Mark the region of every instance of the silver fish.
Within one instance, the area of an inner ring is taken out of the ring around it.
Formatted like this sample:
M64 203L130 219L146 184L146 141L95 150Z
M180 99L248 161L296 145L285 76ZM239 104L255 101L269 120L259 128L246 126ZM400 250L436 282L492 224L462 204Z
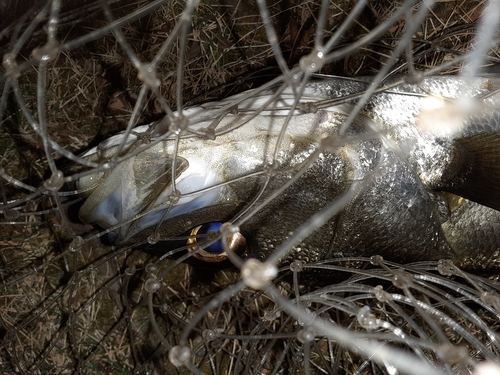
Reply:
M111 229L111 237L118 243L143 241L158 230L162 238L180 235L204 223L228 221L238 223L245 240L248 255L265 258L293 234L294 230L319 211L339 200L347 190L351 194L343 207L320 228L292 247L286 257L311 261L338 257L382 255L386 259L402 262L448 258L456 260L471 259L482 266L497 258L500 247L500 95L495 92L500 86L500 78L491 77L465 82L456 77L429 77L416 84L395 81L373 94L350 124L345 123L362 93L369 87L370 79L348 80L330 77L308 84L297 103L294 89L288 88L282 91L249 91L224 100L186 109L173 121L166 118L160 122L135 128L125 141L123 134L115 135L83 156L103 164L117 157L121 161L108 171L90 174L77 182L86 199L78 214L82 221ZM119 156L115 155L121 142L125 144ZM172 182L175 168L175 192Z

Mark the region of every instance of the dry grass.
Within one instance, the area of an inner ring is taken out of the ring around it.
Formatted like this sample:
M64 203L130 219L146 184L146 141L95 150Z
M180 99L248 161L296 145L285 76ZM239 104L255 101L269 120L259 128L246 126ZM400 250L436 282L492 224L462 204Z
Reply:
M89 374L188 373L185 369L176 370L166 359L166 351L152 329L144 284L146 266L156 260L157 256L130 249L111 248L97 240L86 243L78 252L67 251L72 235L95 234L96 229L74 221L67 227L55 210L55 202L47 196L40 196L28 202L15 220L3 219L0 236L0 276L3 284L0 294L0 337L2 341L0 373L68 374L77 372ZM45 99L48 134L61 146L76 153L96 144L108 135L124 129L129 119L142 83L137 77L137 71L113 34L107 34L80 47L61 53L48 69ZM191 22L192 29L187 37L182 88L184 103L194 103L223 97L268 81L277 74L276 64L255 1L207 1L201 3ZM264 313L275 309L274 302L245 290L203 318L188 343L200 353L195 364L208 373L234 368L238 354L242 348L258 362L260 353L270 353L261 370L269 374L280 353L268 347L290 345L283 361L291 372L302 368L301 350L296 342L264 340L250 347L238 339L221 339L207 343L202 339L203 329L211 329L229 335L248 334L259 326L259 333L288 333L297 331L297 324L284 313L277 319L262 325ZM156 321L171 346L178 341L184 327L210 298L236 281L237 275L231 272L202 272L185 263L174 267L162 281L163 292L154 299ZM470 49L475 25L485 2L438 2L414 37L412 63L416 69L424 70L441 65ZM6 174L33 186L41 186L48 169L41 139L23 117L14 98L10 97L0 131L0 165ZM319 1L274 0L267 3L288 66L293 66L312 48L319 7ZM139 20L124 25L121 30L141 61L151 61L172 31L184 8L184 1L171 1ZM371 74L379 69L404 32L405 20L401 19L378 40L355 53L324 68L321 72L342 75ZM340 42L344 45L354 42L391 14L399 4L383 0L372 2ZM180 42L178 38L158 68L161 96L175 109ZM108 24L103 15L97 11L73 16L77 23L60 28L61 42L73 39ZM18 83L28 109L36 114L37 66L22 72ZM330 5L325 37L331 36L350 9L351 1L339 1ZM150 94L138 122L143 123L161 117L163 108ZM117 19L145 4L145 0L112 3L112 9ZM345 352L340 369L349 374L362 362L355 354ZM322 339L311 357L321 367L321 361L335 345ZM27 59L32 49L41 43L42 35L36 32L20 53ZM26 195L19 187L5 184L6 199L16 199ZM288 283L277 283L284 295L293 296ZM499 62L500 50L496 48L489 59L493 63ZM400 58L398 72L407 71L406 59ZM463 67L458 63L442 73L455 73ZM79 8L78 1L67 5L66 11ZM4 53L8 48L4 37L0 49ZM160 266L165 268L174 263L165 260ZM488 314L489 324L497 324ZM61 169L69 167L61 160ZM55 151L53 157L63 160ZM345 323L353 318L345 315Z

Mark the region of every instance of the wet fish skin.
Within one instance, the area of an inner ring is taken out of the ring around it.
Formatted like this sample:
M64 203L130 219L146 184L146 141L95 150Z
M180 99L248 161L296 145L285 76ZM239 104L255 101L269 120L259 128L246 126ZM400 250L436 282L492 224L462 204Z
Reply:
M330 106L324 102L365 91L368 79L354 82L333 78L310 84L300 102L314 102L315 111L307 113L296 112L287 127L287 131L278 151L278 166L286 172L273 174L257 204L288 182L317 148L322 137L329 135L343 141L335 152L322 151L317 159L294 184L260 211L248 216L240 228L247 238L250 255L265 258L289 237L304 221L329 204L351 185L353 179L366 181L364 189L338 214L331 218L327 224L304 240L290 252L289 258L313 261L340 256L368 256L378 254L387 259L402 262L445 258L460 259L475 257L490 259L500 248L500 213L496 210L441 191L455 183L455 177L468 181L459 171L469 164L455 160L456 140L486 134L492 135L486 145L491 156L475 155L480 170L482 158L492 164L484 181L470 183L465 191L455 187L462 194L481 201L481 183L488 187L482 203L494 206L498 199L498 188L494 173L500 164L498 149L499 112L481 109L499 107L500 95L493 95L483 100L464 125L453 134L438 135L418 129L417 119L429 93L451 99L466 95L476 97L491 93L500 86L499 78L479 78L466 83L455 77L429 77L418 86L404 84L373 96L344 136L338 133L353 103ZM203 222L232 220L255 196L266 179L263 167L271 161L279 131L288 112L283 102L290 104L294 96L286 92L281 95L281 102L273 102L281 111L265 111L255 118L250 117L270 96L266 94L241 102L236 113L226 115L217 128L221 133L215 140L183 139L179 142L178 156L186 159L189 165L200 164L217 175L218 181L226 181L255 172L263 173L214 190L211 202L166 218L161 227L162 236L176 236ZM158 204L159 192L168 189L168 168L158 162L158 172L152 173L156 166L150 162L146 163L154 178L147 187L138 189L133 177L145 166L146 154L153 153L161 161L173 154L173 141L162 141L156 146L123 163L131 178L114 180L113 184L137 199L123 210L123 202L117 202L114 210L128 211L116 219L125 220ZM98 222L105 227L112 226L103 217L96 221L94 208L107 198L100 193L111 181L93 178L99 188L92 191L79 214L84 222ZM152 228L137 221L117 229L118 242L142 241L152 233ZM191 120L201 130L211 122L213 112L234 98L218 103L208 103L201 107L190 109ZM137 131L148 131L149 126ZM484 145L473 145L479 150Z

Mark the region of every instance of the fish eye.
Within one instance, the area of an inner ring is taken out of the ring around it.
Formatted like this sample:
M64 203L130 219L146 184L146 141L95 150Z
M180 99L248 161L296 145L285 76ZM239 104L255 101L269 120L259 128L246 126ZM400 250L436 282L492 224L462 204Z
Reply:
M187 241L188 251L192 253L194 257L202 261L210 263L222 262L228 259L228 254L224 250L219 231L223 223L219 222L211 222L198 226L191 230L190 237ZM228 239L228 245L230 250L239 255L241 255L245 252L247 245L245 237L240 232L232 234Z

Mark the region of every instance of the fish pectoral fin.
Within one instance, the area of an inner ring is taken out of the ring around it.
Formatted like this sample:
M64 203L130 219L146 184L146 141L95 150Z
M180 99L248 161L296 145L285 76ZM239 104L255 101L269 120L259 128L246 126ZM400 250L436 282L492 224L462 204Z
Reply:
M482 133L467 137L455 140L453 149L451 162L449 166L443 174L441 182L435 189L452 193L483 205L500 211L500 132L495 132L491 133Z
M144 210L153 208L158 198L168 187L172 185L172 175L173 157L169 156L158 157L155 155L151 155L151 160L141 160L141 163L137 163L134 167L135 187L137 196L141 198L141 206L139 212ZM177 155L175 166L175 177L180 176L189 166L188 160Z

